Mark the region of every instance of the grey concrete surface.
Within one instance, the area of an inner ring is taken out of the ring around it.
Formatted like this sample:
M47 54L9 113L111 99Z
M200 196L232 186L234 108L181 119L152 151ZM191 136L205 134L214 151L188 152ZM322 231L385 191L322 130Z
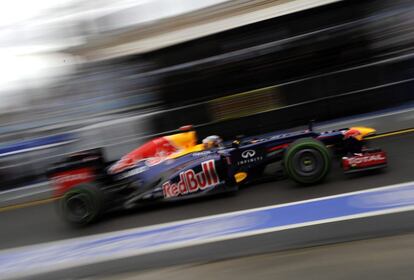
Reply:
M207 279L226 280L277 279L292 280L296 279L335 280L363 279L367 280L412 279L414 274L414 267L411 262L414 257L414 233L401 235L322 246L233 259L216 262L177 266L140 272L132 272L102 277L90 277L86 279L118 280L154 280L161 279L180 280L195 279L202 280Z
M384 111L378 114L368 114L364 116L356 116L351 118L347 118L342 120L337 120L333 122L329 122L316 126L317 129L322 130L328 130L337 129L342 127L361 126L366 126L376 128L378 134L401 130L414 127L414 108L406 108L395 111Z
M414 229L414 211L403 212L341 221L307 226L235 239L180 248L172 250L165 250L144 255L133 256L128 258L111 260L112 261L84 265L61 271L50 272L42 275L31 275L30 280L46 280L59 279L64 276L70 279L80 279L90 275L98 278L108 275L112 275L130 271L135 272L187 264L207 263L216 262L248 256L318 246L371 238L396 235L404 233L412 233Z
M14 205L21 204L44 199L51 198L53 193L53 190L48 182L40 182L42 183L37 183L20 188L12 189L0 192L0 207L8 207Z

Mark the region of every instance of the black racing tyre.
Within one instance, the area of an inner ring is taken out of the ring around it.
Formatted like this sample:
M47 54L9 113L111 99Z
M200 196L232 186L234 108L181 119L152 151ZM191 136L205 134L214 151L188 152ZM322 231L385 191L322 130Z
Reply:
M92 183L85 184L81 184L68 191L58 202L59 211L64 220L70 224L76 226L84 226L94 222L98 220L101 215L103 211L104 201L104 197L102 192L96 184Z
M286 174L290 178L299 184L306 185L318 183L322 181L328 174L331 166L331 156L330 152L326 146L318 140L311 138L303 138L295 141L289 146L284 156L283 162Z

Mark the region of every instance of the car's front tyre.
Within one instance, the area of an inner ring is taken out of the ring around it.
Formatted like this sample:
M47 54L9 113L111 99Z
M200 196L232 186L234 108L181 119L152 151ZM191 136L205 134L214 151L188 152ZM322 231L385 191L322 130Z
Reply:
M326 146L318 140L311 138L305 138L294 141L286 150L283 162L286 174L290 178L299 184L306 185L318 183L322 181L328 174L331 166L331 156L330 152Z

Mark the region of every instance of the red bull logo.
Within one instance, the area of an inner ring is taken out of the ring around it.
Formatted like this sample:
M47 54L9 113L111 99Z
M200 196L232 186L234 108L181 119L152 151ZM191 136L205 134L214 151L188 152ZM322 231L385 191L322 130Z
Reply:
M361 135L361 132L359 130L355 129L351 129L347 131L346 131L344 135L344 138L347 139L352 137L355 138L360 135Z
M216 171L214 159L201 163L202 170L198 173L196 173L191 169L180 173L179 176L180 180L176 183L167 182L162 185L164 197L166 198L170 198L193 193L217 185L219 181L219 178Z
M186 149L196 146L196 135L194 131L188 131L190 132L185 132L166 136L162 137L156 138L144 144L126 155L109 169L109 173L113 174L121 172L136 165L140 160L149 159L145 162L148 166L152 166L162 162L165 158L172 154L180 151Z

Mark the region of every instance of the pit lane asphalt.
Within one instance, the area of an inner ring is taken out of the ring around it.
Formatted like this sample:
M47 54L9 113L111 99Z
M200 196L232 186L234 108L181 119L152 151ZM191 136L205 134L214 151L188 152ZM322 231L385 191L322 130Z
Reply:
M245 187L234 196L225 196L213 197L197 201L190 201L183 203L178 203L112 214L108 216L100 222L85 228L75 229L68 226L60 220L55 211L55 203L49 203L0 212L0 249L3 249L101 233L192 218L264 206L303 200L325 196L405 182L414 181L414 133L406 133L372 140L372 146L381 147L389 153L389 167L382 172L374 172L367 174L343 175L339 167L335 166L325 182L319 185L310 187L301 187L288 180L268 182Z

